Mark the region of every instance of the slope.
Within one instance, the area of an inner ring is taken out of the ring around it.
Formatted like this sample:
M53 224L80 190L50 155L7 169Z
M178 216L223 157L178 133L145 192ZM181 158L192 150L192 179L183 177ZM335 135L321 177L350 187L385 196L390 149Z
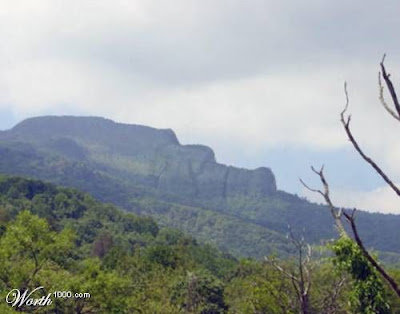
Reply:
M159 130L144 126L120 124L99 117L63 117L42 117L25 120L10 130L0 132L0 173L26 175L81 189L92 194L98 199L116 204L129 211L154 216L161 225L174 226L190 233L194 236L240 255L260 257L275 251L285 256L289 251L285 236L289 223L295 231L303 233L307 241L316 244L336 236L326 207L310 203L296 196L277 190L273 173L266 167L250 170L223 165L217 162L211 149L201 145L181 145L172 130ZM369 246L381 251L400 252L400 244L396 240L400 234L400 216L360 213L358 218L361 231Z

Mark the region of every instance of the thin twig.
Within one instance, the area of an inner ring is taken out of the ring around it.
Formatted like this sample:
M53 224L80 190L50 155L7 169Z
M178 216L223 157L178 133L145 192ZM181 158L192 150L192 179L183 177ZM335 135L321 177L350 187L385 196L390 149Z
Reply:
M399 121L400 121L400 117L389 107L384 97L384 87L382 83L381 76L381 72L379 72L378 75L379 96L379 99L382 105L392 117Z
M395 89L391 80L390 79L390 74L386 72L386 70L384 65L385 55L386 57L385 53L380 64L382 72L382 75L385 81L389 91L396 110L397 112L397 117L400 117L400 106Z
M311 286L311 276L309 267L311 263L311 255L312 253L311 246L306 243L303 237L299 239L295 237L293 233L290 224L288 227L289 231L288 236L298 251L297 272L293 268L291 272L284 269L284 268L277 264L275 260L265 257L265 260L283 274L289 279L290 279L299 301L301 309L301 313L305 314L309 314L309 293ZM308 251L304 252L305 247Z
M342 223L340 219L342 213L342 209L334 206L330 196L329 186L324 174L324 166L322 166L320 170L316 170L313 166L311 166L311 170L316 174L319 176L321 182L322 182L324 189L324 191L319 190L317 189L313 189L311 188L300 179L300 182L310 191L318 193L323 196L324 199L330 210L333 217L335 221L336 228L337 228L340 235L342 236L346 236L346 233L343 227Z
M324 298L325 299L321 302L323 310L323 313L328 314L333 314L339 312L337 311L338 309L337 300L341 289L344 285L346 281L346 280L345 276L338 281L335 281L332 288L333 292L329 290L329 294Z
M267 257L264 257L265 261L272 265L274 267L280 272L284 274L285 276L289 278L293 281L297 283L299 282L299 279L297 277L290 273L284 270L281 266L277 264L275 260L272 260Z

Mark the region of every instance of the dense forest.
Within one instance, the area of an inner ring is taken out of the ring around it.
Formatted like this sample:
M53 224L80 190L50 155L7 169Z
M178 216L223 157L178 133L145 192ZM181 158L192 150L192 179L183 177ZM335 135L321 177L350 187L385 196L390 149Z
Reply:
M350 249L346 243L333 242L313 253L299 265L297 258L281 260L272 255L263 260L238 259L207 244L200 244L194 239L177 230L158 226L152 218L127 213L110 204L100 203L89 195L70 188L59 187L41 181L16 177L0 176L0 296L3 301L12 289L23 291L44 287L35 293L35 299L51 293L52 304L43 307L23 305L13 307L0 301L0 313L12 313L16 310L39 313L262 313L298 313L302 305L298 292L298 280L302 270L309 272L307 298L309 313L376 313L376 308L382 312L400 313L400 302L361 258L355 264L339 251ZM360 279L354 271L363 267L362 274L369 280L360 285ZM400 278L400 271L393 269L389 272L396 278ZM294 237L291 249L297 252L299 247ZM81 293L80 297L68 298L69 293ZM361 256L354 251L353 257Z
M238 257L250 257L260 259L273 253L285 258L294 252L286 236L288 223L298 236L304 236L306 241L315 246L337 236L327 206L310 203L304 199L277 189L273 172L265 167L252 170L238 168L218 163L211 148L200 145L181 145L172 130L157 129L139 125L116 123L107 119L94 117L49 116L26 119L8 131L0 131L0 174L27 176L75 188L89 193L100 201L112 203L129 212L152 217L159 225L178 229L202 242L207 242ZM400 235L400 217L395 215L373 214L359 211L357 217L360 233L368 247L379 251L382 259L389 264L400 262L400 244L397 240Z

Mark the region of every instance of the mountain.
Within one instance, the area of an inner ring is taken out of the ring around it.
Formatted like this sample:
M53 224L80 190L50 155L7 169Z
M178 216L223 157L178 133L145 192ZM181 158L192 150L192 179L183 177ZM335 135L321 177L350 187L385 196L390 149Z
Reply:
M213 151L208 147L200 145L180 145L176 136L172 130L159 130L144 126L120 124L101 118L63 117L44 117L25 120L11 130L0 133L0 140L28 142L41 149L58 154L72 161L88 162L97 168L122 177L133 179L135 183L160 191L192 199L206 199L222 202L226 197L239 195L266 196L276 192L275 177L269 168L259 168L255 170L249 170L232 167L217 163Z
M295 232L303 234L308 243L316 244L336 236L327 207L311 203L294 195L277 190L274 174L269 168L263 167L251 170L229 166L218 163L211 148L201 145L181 145L173 131L169 129L162 130L138 125L121 124L99 117L46 116L24 120L8 131L0 131L0 173L29 176L64 185L78 188L90 193L100 200L113 203L129 211L154 217L161 226L177 227L203 241L212 243L239 256L261 257L274 252L283 255L290 254L291 250L285 236L289 223ZM372 214L359 212L357 217L360 231L368 246L383 252L400 253L400 244L397 240L400 235L400 217L395 215Z

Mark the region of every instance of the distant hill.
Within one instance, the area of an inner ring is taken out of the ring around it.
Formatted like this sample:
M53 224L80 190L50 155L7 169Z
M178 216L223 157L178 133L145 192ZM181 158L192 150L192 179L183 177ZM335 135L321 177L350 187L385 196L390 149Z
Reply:
M44 151L55 154L73 161L86 162L98 169L120 176L134 179L135 183L167 193L178 195L183 197L214 200L222 203L226 197L239 195L260 196L266 196L276 192L275 178L270 169L266 168L259 168L255 170L249 170L232 167L217 163L213 151L208 147L200 145L180 145L176 136L172 130L160 130L148 127L136 125L120 124L101 118L71 117L43 117L28 119L15 126L12 130L0 133L0 140L27 142Z
M218 163L211 148L201 145L181 145L173 131L156 129L145 126L122 124L98 117L47 116L24 120L10 130L0 132L0 173L29 176L68 186L76 187L90 193L100 200L114 203L129 211L152 216L162 225L180 228L203 241L210 242L237 255L259 257L275 252L282 255L291 254L285 235L289 223L297 233L302 233L310 243L316 244L336 236L331 218L326 207L311 203L294 195L277 190L274 175L269 168L263 167L253 170L238 168ZM400 217L394 215L372 214L359 212L357 218L362 235L369 246L381 251L400 253L400 244L397 240L400 235Z

